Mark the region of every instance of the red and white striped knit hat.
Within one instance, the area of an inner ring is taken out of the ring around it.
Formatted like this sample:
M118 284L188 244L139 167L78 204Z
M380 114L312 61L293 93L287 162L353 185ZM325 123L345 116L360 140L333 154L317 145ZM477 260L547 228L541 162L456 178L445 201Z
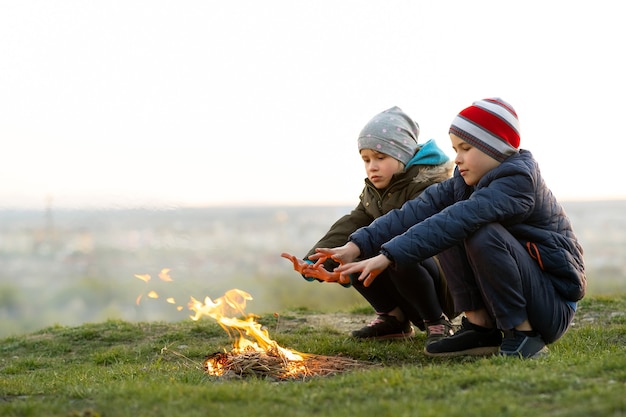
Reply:
M517 152L520 144L520 124L516 113L512 106L498 98L488 98L474 102L471 106L461 111L452 122L449 133L455 135L495 159L501 162L511 155Z

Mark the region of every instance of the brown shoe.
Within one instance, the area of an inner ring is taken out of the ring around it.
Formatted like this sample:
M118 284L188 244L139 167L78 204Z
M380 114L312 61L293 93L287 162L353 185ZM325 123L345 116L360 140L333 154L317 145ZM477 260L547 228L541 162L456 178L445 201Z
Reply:
M450 336L454 334L453 326L445 317L441 317L439 320L432 322L425 322L427 336L426 339L425 346Z
M495 354L499 351L502 340L502 332L496 328L490 329L475 325L469 322L466 317L463 317L461 327L452 336L441 339L425 346L424 353L429 356L440 356L444 357L451 356L460 356L469 355L474 356L478 355L482 356Z
M353 331L352 336L358 339L385 340L390 339L400 339L409 338L414 335L414 330L409 320L402 322L398 321L396 317L386 314L380 314L377 318L361 329Z

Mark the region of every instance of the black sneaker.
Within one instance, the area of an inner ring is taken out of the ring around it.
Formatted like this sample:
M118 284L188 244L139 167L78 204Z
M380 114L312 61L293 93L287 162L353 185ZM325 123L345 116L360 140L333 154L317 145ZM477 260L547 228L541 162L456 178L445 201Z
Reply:
M473 324L468 321L466 317L463 317L460 329L453 335L426 345L424 351L427 356L459 356L464 355L485 356L497 353L502 342L502 332L498 329L487 329Z
M438 320L433 322L425 322L426 331L427 335L425 344L426 346L445 338L452 336L454 332L452 324L444 317L443 317Z
M548 353L548 349L545 343L539 335L531 336L517 330L504 331L504 338L500 348L500 355L502 356L527 358L535 358L547 355Z
M386 314L380 314L377 318L364 327L358 330L352 332L352 336L359 339L385 340L388 339L400 339L412 337L414 334L414 330L409 320L402 322L398 321L396 317Z

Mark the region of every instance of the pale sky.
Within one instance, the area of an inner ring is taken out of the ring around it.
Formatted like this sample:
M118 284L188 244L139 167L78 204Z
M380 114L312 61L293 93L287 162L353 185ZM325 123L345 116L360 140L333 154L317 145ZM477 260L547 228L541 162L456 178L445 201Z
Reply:
M399 105L421 126L420 143L432 138L453 157L447 132L453 116L476 100L497 95L517 109L522 128L522 148L533 151L548 184L560 199L626 198L626 181L621 180L622 126L626 110L623 10L619 1L504 1L334 0L298 1L294 0L190 1L136 0L102 1L0 0L0 139L4 155L0 164L0 208L43 208L48 198L58 207L95 207L302 204L356 204L365 175L356 146L357 134L368 120L382 110Z

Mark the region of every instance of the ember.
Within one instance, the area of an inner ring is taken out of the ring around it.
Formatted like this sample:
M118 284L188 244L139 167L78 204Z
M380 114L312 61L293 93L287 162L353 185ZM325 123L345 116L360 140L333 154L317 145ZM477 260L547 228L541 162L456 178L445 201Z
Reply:
M204 370L211 375L229 378L261 377L274 378L280 380L299 379L303 380L309 377L318 376L329 376L349 370L372 365L362 362L347 358L305 354L301 361L291 361L283 357L279 353L270 351L262 352L252 350L251 351L223 353L218 352L208 356L204 362Z
M171 282L174 280L169 276L170 268L164 268L159 272L158 276L161 281L167 282ZM134 274L135 278L139 279L148 284L151 279L151 274ZM155 290L151 290L146 294L148 298L157 299L159 298L159 294ZM175 298L169 297L165 300L170 304L176 304ZM141 301L144 294L139 294L136 299L136 304L139 305ZM177 310L180 311L184 308L181 306L176 306Z

